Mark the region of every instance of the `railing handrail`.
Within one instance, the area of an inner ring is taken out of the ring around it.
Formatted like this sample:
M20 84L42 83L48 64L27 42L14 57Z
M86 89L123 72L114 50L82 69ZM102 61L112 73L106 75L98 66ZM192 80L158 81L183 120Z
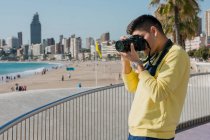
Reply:
M48 109L65 102L76 98L79 97L90 94L96 92L101 91L105 89L109 89L122 86L125 84L121 83L119 84L111 85L97 88L77 93L74 94L67 97L62 98L53 102L47 104L37 108L33 110L21 115L10 121L6 123L1 126L0 127L0 134L1 134L6 130L12 126L13 126L26 119L30 117L43 111Z
M207 73L196 73L190 74L190 77L198 76L202 75L206 75L210 74L210 72L205 72Z

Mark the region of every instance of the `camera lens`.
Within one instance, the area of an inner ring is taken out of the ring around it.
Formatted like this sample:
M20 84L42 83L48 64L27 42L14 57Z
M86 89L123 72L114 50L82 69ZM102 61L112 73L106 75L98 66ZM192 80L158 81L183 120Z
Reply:
M122 41L117 41L115 45L115 47L117 51L121 52L125 51L125 47Z
M115 43L115 47L118 52L127 52L131 51L130 49L130 45L132 42L136 51L141 51L145 50L146 46L146 42L147 43L145 39L141 36L137 35L135 35L131 36L132 37L125 39L127 40L119 40Z

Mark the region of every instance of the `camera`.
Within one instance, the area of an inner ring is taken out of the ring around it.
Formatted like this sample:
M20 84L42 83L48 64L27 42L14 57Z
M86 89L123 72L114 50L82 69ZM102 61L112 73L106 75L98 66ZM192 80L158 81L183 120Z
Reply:
M115 43L115 47L118 52L127 52L131 51L130 46L132 42L136 51L141 51L145 50L147 42L146 41L142 36L136 35L134 35L125 40L119 40Z

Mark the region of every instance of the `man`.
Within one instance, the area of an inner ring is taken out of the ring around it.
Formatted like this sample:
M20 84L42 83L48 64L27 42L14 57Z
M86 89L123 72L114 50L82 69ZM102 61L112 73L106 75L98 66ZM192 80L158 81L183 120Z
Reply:
M150 15L142 15L134 20L128 25L127 29L127 33L131 35L137 35L143 37L147 43L146 48L144 51L148 57L147 61L143 64L138 55L132 43L130 45L131 51L127 52L120 52L122 63L122 73L124 84L128 91L135 94L129 116L129 140L160 140L164 139L173 140L175 136L175 132L177 125L178 125L182 110L187 90L187 87L189 78L190 66L189 58L187 54L181 47L177 45L172 43L166 36L163 31L161 23L154 17ZM131 65L132 63L136 65L136 69L132 69ZM127 39L124 36L122 39L123 40Z

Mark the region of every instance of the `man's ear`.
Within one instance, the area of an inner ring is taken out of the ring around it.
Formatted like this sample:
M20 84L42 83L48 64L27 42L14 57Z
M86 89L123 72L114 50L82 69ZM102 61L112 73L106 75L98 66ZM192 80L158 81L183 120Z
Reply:
M157 35L157 28L155 26L151 26L150 30L151 32L154 36L155 38Z

